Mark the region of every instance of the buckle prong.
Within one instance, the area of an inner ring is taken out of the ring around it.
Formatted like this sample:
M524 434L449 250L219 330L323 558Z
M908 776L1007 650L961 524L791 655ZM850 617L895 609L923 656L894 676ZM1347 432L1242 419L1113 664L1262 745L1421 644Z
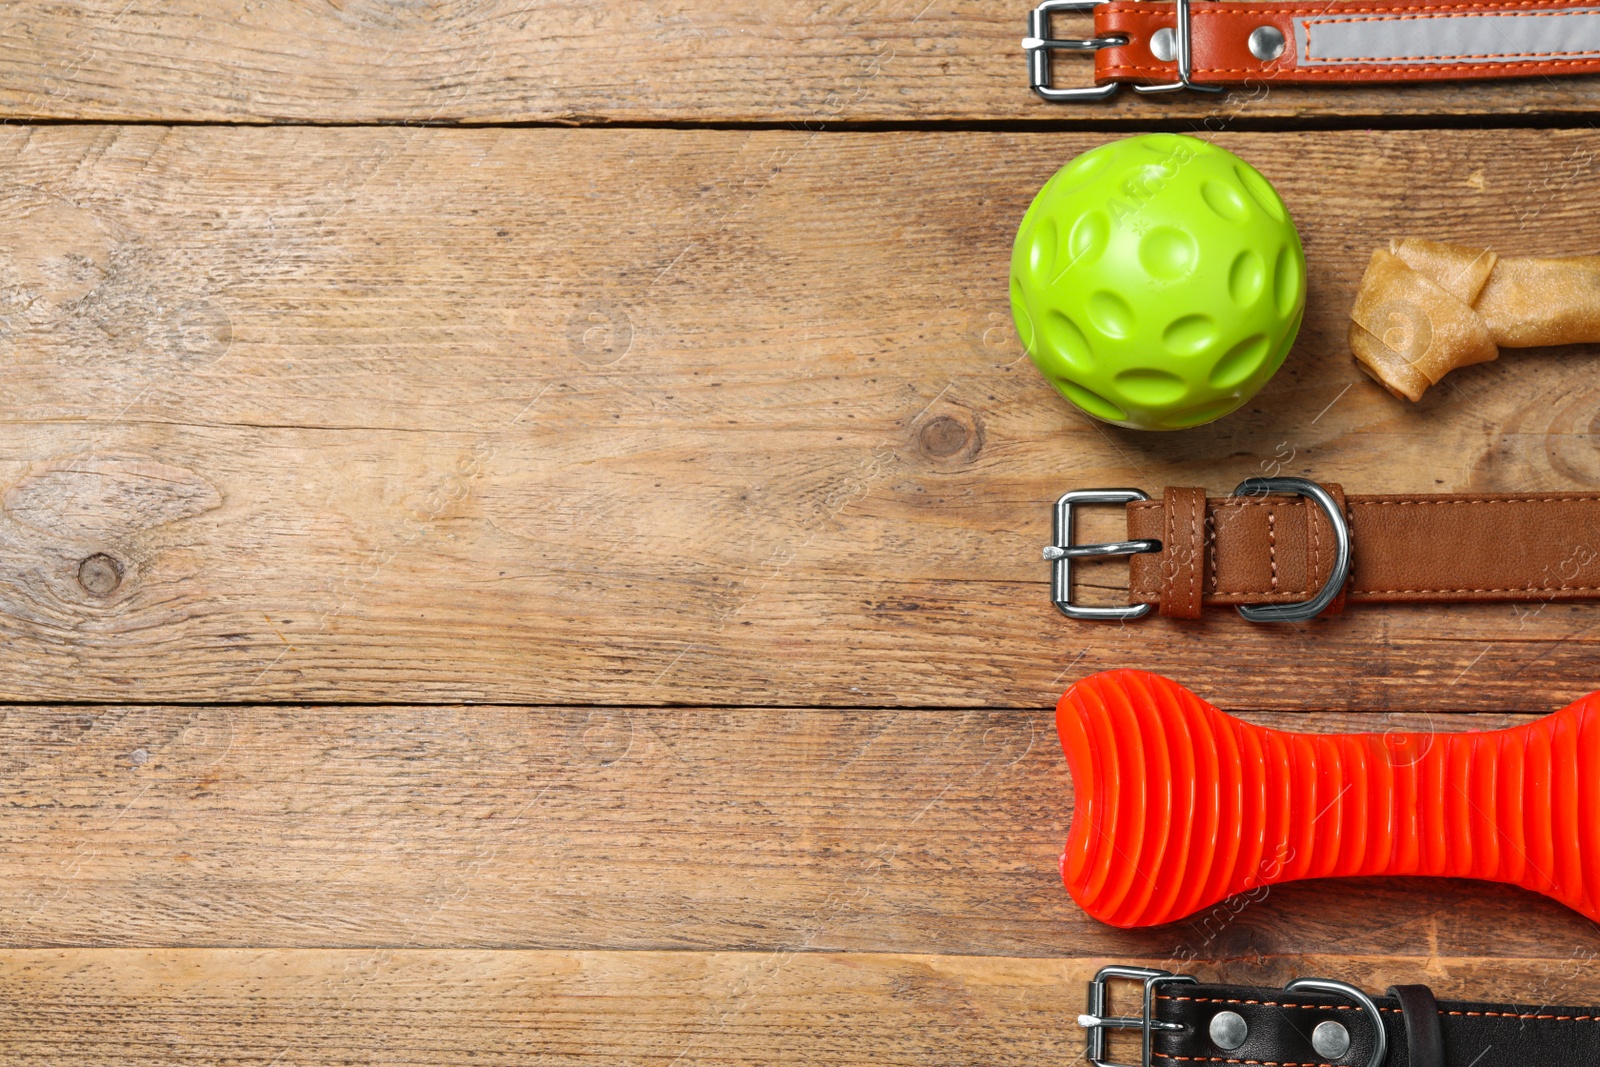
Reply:
M1094 37L1083 39L1042 39L1030 37L1023 39L1022 45L1025 50L1053 50L1083 52L1093 52L1104 48L1126 43L1126 38L1116 35L1102 37Z

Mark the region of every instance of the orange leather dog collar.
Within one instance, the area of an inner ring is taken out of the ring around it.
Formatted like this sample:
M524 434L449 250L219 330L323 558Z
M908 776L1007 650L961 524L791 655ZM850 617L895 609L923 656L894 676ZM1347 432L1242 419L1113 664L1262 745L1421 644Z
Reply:
M1212 89L1250 84L1377 83L1544 76L1600 71L1600 5L1572 0L1478 0L1474 2L1415 2L1411 0L1205 0L1170 2L1151 0L1046 0L1032 14L1024 49L1029 53L1032 87L1049 100L1105 97L1123 82L1147 92L1181 88ZM1058 89L1051 84L1048 53L1052 51L1094 52L1094 88ZM1052 39L1049 16L1063 11L1093 11L1093 36L1087 39Z
M1074 618L1134 618L1155 607L1165 616L1197 618L1208 605L1233 605L1254 621L1291 621L1342 609L1344 602L1556 601L1600 598L1600 493L1477 494L1345 496L1340 487L1286 478L1247 480L1232 497L1208 498L1203 489L1170 487L1158 501L1137 490L1093 490L1066 494L1057 502L1055 543L1044 551L1056 568L1052 597L1063 612ZM1130 563L1129 607L1089 608L1071 602L1070 562L1079 557L1128 555ZM1072 544L1073 507L1096 502L1126 505L1128 540L1105 545Z

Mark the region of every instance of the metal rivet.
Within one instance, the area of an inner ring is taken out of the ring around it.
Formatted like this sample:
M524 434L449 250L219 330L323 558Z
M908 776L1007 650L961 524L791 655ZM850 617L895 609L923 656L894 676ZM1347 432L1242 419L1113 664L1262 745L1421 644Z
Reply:
M1340 1058L1350 1049L1350 1037L1345 1027L1338 1022L1329 1020L1318 1024L1312 1032L1312 1046L1319 1055L1332 1059Z
M1155 31L1150 40L1150 50L1156 59L1163 62L1172 62L1176 57L1176 33L1171 27L1164 27Z
M1237 1049L1243 1045L1248 1035L1248 1026L1242 1016L1232 1011L1222 1011L1212 1017L1209 1026L1209 1034L1212 1041L1220 1050L1229 1051Z
M1285 49L1285 37L1279 29L1269 24L1256 28L1249 36L1247 42L1250 53L1261 61L1270 61L1282 55Z

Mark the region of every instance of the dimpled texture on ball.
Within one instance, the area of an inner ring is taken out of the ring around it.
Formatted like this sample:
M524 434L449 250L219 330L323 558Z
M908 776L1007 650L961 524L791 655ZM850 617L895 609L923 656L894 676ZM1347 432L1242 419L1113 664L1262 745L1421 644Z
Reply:
M1037 367L1069 400L1096 418L1132 428L1173 430L1196 426L1219 418L1245 403L1279 369L1298 331L1305 303L1305 255L1288 211L1269 182L1237 156L1206 142L1184 135L1158 134L1125 138L1083 153L1056 173L1037 195L1022 222L1014 247L1010 276L1010 301L1021 341Z

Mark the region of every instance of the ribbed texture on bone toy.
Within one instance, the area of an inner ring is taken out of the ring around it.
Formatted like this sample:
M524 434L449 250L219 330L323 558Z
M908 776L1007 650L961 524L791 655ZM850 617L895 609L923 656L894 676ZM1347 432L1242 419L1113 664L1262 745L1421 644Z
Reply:
M1500 349L1600 342L1600 256L1553 258L1501 258L1494 251L1405 237L1372 254L1352 311L1348 343L1363 369L1397 396L1417 402L1428 387L1455 368L1496 359Z
M1343 876L1416 875L1468 878L1515 884L1556 899L1594 920L1600 917L1600 691L1560 711L1514 728L1472 733L1301 734L1259 727L1225 714L1175 682L1146 672L1119 670L1092 675L1070 688L1057 705L1057 726L1075 786L1075 811L1060 869L1067 889L1089 915L1113 926L1136 927L1173 922L1233 896L1287 881Z

